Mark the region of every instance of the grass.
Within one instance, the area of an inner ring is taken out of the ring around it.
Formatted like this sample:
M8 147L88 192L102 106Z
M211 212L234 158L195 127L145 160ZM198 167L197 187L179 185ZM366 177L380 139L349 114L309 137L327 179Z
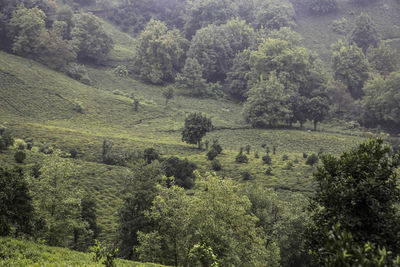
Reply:
M104 266L100 263L93 262L92 258L92 254L79 252L66 249L65 248L51 247L28 241L9 238L0 237L0 266L14 266L12 267L38 266ZM133 267L162 267L161 265L146 263L140 263L131 261L116 259L116 266Z
M193 111L202 112L211 118L217 129L206 136L204 140L218 139L224 149L223 154L217 157L224 169L218 173L222 176L229 177L242 181L241 173L246 170L252 174L252 179L278 189L307 192L312 191L312 168L304 164L303 153L318 153L320 149L328 153L339 154L363 141L358 130L347 130L340 123L320 125L321 132L303 130L283 129L264 130L248 128L241 116L241 105L227 100L207 99L195 99L178 94L166 107L162 94L164 87L146 85L136 80L116 77L110 69L89 68L89 75L93 83L92 87L82 84L32 61L0 52L0 123L9 127L17 138L33 138L35 147L28 155L26 162L28 168L41 159L41 153L36 152L41 145L46 144L67 151L73 148L79 151L78 158L73 161L80 173L79 179L84 189L95 196L98 201L99 224L104 229L100 238L113 243L118 224L118 211L122 203L122 197L120 193L124 186L124 178L129 175L130 170L124 167L108 166L100 163L101 147L104 138L113 142L115 149L123 151L143 150L149 147L154 147L165 157L172 156L185 157L197 164L201 172L211 171L211 164L206 157L207 151L198 149L181 141L181 129L186 115ZM254 159L254 151L258 151L261 157L265 154L261 147L264 143L268 145L272 154L272 146L276 146L278 155L272 156L272 175L265 175L266 168L260 159ZM252 153L247 164L236 164L235 159L240 147L252 146ZM0 155L0 163L14 163L12 150ZM283 154L287 154L293 163L293 167L288 169L285 162L281 160ZM134 112L130 95L139 100L139 111ZM76 102L82 107L83 113L74 109ZM312 125L306 125L306 129L310 129Z

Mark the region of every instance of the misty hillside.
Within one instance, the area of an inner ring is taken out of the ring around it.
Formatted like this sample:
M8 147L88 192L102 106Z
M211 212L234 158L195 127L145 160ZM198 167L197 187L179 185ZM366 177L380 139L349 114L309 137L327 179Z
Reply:
M142 266L138 261L171 266L379 266L399 266L400 196L398 173L400 80L400 2L395 0L251 0L197 0L193 1L175 0L112 0L4 0L0 4L0 264L20 266L52 265L107 266Z

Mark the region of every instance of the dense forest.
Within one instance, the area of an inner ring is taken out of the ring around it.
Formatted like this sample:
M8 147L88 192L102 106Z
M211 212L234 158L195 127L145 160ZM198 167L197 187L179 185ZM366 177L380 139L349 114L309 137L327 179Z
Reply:
M118 266L400 266L400 189L398 173L400 162L400 2L395 0L89 0L0 0L0 265L13 266L45 265Z

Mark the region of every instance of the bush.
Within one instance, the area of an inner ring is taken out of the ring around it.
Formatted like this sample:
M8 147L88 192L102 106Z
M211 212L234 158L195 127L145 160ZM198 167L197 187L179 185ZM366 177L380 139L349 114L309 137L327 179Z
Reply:
M118 77L119 77L123 78L128 76L129 73L127 68L125 67L127 66L122 65L118 65L117 67L113 69L113 73Z
M289 158L285 153L282 157L282 161L285 161L289 159Z
M266 155L262 157L263 164L268 164L268 165L272 163L272 160L270 156L268 155Z
M252 173L251 175L250 171L246 170L247 171L243 171L241 175L243 180L251 180L252 178Z
M259 153L257 152L254 153L254 158L258 158L257 159L259 158Z
M50 146L46 144L44 144L39 147L39 152L41 153L48 154L52 154L54 151L53 147Z
M222 170L222 166L220 162L218 160L214 159L211 164L212 164L212 168L214 171L218 171Z
M329 13L337 9L337 1L335 0L308 0L307 2L308 7L312 12L322 14Z
M287 161L289 162L286 162L285 166L282 168L285 170L289 170L293 169L293 165L294 166L292 161Z
M310 155L307 159L305 164L308 165L312 166L316 164L317 163L319 159L317 155L315 154L311 154L313 155Z
M27 145L24 140L17 140L15 143L16 148L19 150L25 150L27 146Z
M19 150L15 152L14 157L15 161L18 163L23 163L23 162L26 158L26 153L24 151L20 150Z
M303 153L303 157L304 159L308 158L308 154L304 152Z
M265 175L269 176L272 175L272 168L270 167L268 167L265 173Z
M206 155L207 155L208 160L213 160L217 157L218 153L214 148L211 148Z
M148 148L144 150L143 155L144 160L149 164L153 162L154 160L158 160L160 156L159 155L157 151L153 148Z
M88 73L85 67L85 66L75 63L70 63L66 68L66 74L70 77L87 85L90 85L91 83Z
M69 151L70 157L72 158L76 158L78 156L78 152L77 149L73 148L72 147Z
M215 139L214 141L213 139L213 143L211 147L213 149L215 149L218 154L221 154L223 150L221 145L218 143L218 139Z
M250 154L251 146L250 145L246 145L245 150L247 154Z
M192 188L194 184L195 176L193 172L197 167L194 163L190 162L186 159L182 160L176 157L170 157L163 162L163 168L167 177L171 177L173 176L177 185L185 188L188 189Z
M237 164L238 163L248 163L248 159L246 155L241 152L243 151L240 151L238 155L237 155L235 160Z
M4 127L0 129L0 151L7 149L8 147L13 145L14 144L14 140L10 133L7 131L5 127Z

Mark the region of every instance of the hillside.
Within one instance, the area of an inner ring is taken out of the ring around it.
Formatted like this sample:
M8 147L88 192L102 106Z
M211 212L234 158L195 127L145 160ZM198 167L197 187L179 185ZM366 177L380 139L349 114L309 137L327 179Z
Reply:
M15 239L0 237L0 265L3 266L60 266L103 266L102 263L96 263L92 261L93 254L85 253L69 250L64 248L52 247L28 241L24 241ZM133 267L162 267L161 265L146 263L140 263L116 259L116 266Z

